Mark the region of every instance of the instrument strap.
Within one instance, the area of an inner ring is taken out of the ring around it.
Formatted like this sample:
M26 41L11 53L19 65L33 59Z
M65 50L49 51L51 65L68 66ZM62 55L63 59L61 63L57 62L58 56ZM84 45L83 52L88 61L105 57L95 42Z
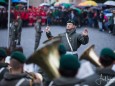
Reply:
M105 86L109 86L113 83L115 82L115 77L113 77L113 78L109 80Z
M0 73L6 68L2 67L0 70Z
M73 53L73 49L68 37L68 34L66 32L66 38L70 47L70 48Z
M24 82L25 78L23 78L19 80L15 86L22 86L20 85Z

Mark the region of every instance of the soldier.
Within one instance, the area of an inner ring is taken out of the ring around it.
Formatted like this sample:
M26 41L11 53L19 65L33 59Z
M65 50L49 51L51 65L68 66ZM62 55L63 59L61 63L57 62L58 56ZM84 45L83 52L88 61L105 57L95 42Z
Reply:
M60 62L59 69L58 69L61 75L60 77L52 81L49 86L79 86L79 84L84 80L80 80L75 77L78 72L78 71L80 67L80 62L78 61L78 57L74 56L76 55L68 54L64 54L66 55L62 55L60 59Z
M17 42L18 38L18 29L17 31L18 25L18 23L14 18L12 24L11 22L10 35L10 50L13 51L16 47Z
M41 17L37 17L37 19L35 25L35 29L36 33L35 38L35 43L34 52L38 47L40 42L41 36L42 31L43 32L41 29Z
M5 74L3 78L0 83L0 86L40 86L41 82L42 82L41 79L41 75L37 73L33 73L33 76L31 75L32 73L25 73L23 69L25 61L26 61L26 58L23 53L16 51L11 54L10 65L11 67L10 72L6 73Z
M82 33L82 34L76 32L75 22L73 20L69 20L67 21L66 32L59 34L60 39L61 37L61 42L65 47L67 51L67 54L71 54L76 55L78 56L77 51L78 49L81 45L82 43L84 45L88 43L89 39L88 35L88 31L86 28Z
M0 82L3 77L5 73L9 71L8 69L8 65L9 64L5 63L5 59L7 55L5 50L1 48L0 49Z
M85 82L82 82L81 86L85 85L88 86L115 86L115 54L113 50L109 48L103 48L100 53L99 63L100 62L102 64L103 68L96 68L95 72L96 73L90 76L85 78L84 81Z
M21 38L22 26L22 20L20 16L21 15L17 15L17 19L18 25L17 29L18 35L18 43L16 44L20 45Z

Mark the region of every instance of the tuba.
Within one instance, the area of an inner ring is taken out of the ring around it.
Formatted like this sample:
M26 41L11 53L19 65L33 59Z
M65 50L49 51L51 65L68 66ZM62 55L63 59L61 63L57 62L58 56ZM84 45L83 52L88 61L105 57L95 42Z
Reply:
M81 60L84 59L89 61L93 64L98 67L103 67L99 61L99 58L96 54L94 50L94 47L96 46L92 45L88 47L82 54L79 59Z
M60 75L58 71L59 63L59 58L58 49L57 48L60 41L60 38L58 37L56 37L51 40L46 42L43 47L39 49L35 52L27 59L26 63L29 64L30 63L34 63L41 67L48 75L51 79L58 78Z

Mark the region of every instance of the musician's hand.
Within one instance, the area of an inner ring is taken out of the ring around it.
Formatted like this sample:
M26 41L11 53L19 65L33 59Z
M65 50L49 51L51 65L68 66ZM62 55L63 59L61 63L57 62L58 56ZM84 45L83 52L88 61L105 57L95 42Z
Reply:
M83 36L88 36L88 31L89 30L85 29L84 30L82 33Z
M38 73L34 73L35 75L34 83L40 83L44 80L43 79L42 75Z
M48 25L45 30L47 32L51 31L50 30L50 27Z

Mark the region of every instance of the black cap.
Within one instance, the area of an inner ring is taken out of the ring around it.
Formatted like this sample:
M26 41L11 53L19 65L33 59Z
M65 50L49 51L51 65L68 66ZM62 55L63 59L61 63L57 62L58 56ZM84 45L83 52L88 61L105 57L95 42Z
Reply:
M70 20L67 21L67 23L73 23L71 24L75 25L75 22L74 21L70 19Z

